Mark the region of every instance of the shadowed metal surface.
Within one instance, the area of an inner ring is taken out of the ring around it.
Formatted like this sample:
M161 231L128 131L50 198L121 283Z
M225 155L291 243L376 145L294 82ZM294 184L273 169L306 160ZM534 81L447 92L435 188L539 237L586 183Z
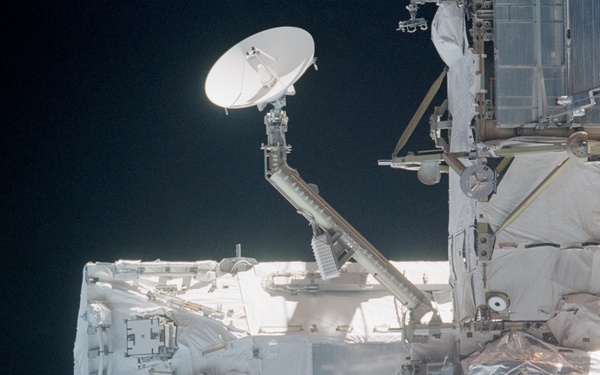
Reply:
M575 1L571 0L568 4L569 24L571 37L569 71L569 94L573 94L600 86L600 42L600 3L596 0L579 0ZM597 106L586 110L586 116L575 121L588 125L600 126L600 108Z
M530 123L536 123L540 118L564 110L555 103L559 96L570 95L600 86L600 51L592 46L600 44L600 3L594 0L569 1L565 0L496 0L495 5L495 66L497 101L497 126L517 126ZM586 109L586 115L575 119L576 123L587 126L600 124L600 109L596 108Z

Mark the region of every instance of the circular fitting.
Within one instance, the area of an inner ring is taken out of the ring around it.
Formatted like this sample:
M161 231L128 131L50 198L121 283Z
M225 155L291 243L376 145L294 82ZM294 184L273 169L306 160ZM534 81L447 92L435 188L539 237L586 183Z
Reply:
M496 296L493 296L489 297L487 302L489 307L493 310L497 312L502 312L508 309L508 303L505 299L500 296L494 295Z
M473 199L479 199L488 196L494 192L495 186L495 172L488 167L482 164L474 164L464 169L460 175L460 187L464 194Z
M587 159L589 155L588 148L588 135L586 131L581 131L572 134L568 139L566 144L569 155L574 157L578 159Z

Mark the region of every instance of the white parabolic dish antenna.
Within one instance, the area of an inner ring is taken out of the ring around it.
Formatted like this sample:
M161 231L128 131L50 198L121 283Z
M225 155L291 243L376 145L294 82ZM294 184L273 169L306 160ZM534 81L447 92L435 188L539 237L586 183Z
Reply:
M243 108L258 105L260 110L269 103L288 95L294 95L293 85L314 61L314 42L312 36L303 29L292 27L280 27L263 31L245 39L227 51L214 65L208 75L205 85L206 94L213 103L224 108Z

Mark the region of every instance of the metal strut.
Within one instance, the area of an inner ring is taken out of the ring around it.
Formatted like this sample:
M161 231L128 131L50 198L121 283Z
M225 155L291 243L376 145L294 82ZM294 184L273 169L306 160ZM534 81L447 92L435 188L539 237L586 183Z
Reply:
M428 298L414 285L407 279L371 244L337 212L312 188L301 178L297 171L287 165L286 156L292 149L286 144L284 135L287 130L287 118L284 111L274 109L264 118L269 144L261 146L265 153L265 177L313 226L313 230L318 229L324 233L330 238L335 238L335 245L346 251L339 258L349 258L348 253L369 272L405 306L409 309L410 313L406 338L410 341L412 329L426 313L433 311L436 317L437 313ZM324 257L322 253L326 249L318 247L319 257ZM336 273L332 270L326 271L328 278Z

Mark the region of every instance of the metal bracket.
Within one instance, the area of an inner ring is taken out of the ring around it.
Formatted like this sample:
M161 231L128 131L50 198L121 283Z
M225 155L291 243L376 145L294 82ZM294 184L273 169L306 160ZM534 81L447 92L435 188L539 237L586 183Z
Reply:
M476 243L477 255L479 259L483 261L487 261L491 260L492 255L496 238L496 237L491 228L487 222L483 222L477 221L477 234Z
M396 30L404 32L413 33L419 28L419 29L424 31L428 29L427 22L424 18L416 18L416 14L418 9L418 5L410 3L406 8L410 14L410 19L406 21L400 21Z
M573 117L581 117L585 115L585 109L592 107L596 105L596 96L600 96L600 86L589 90L584 91L568 96L561 96L557 98L557 104L564 107L565 110L550 115L544 116L539 119L539 126L544 128L548 124L557 120L563 116L569 116L571 121Z
M448 100L447 99L439 106L435 106L433 114L430 117L430 137L434 142L437 148L443 149L446 153L450 151L449 146L446 140L442 137L441 132L443 130L450 130L452 127L452 121L448 112ZM443 116L448 113L448 120L442 120Z

